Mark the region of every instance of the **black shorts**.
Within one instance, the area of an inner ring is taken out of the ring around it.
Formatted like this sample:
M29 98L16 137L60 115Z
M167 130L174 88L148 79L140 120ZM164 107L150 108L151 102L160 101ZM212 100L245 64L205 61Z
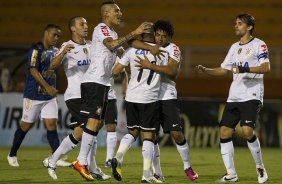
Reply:
M164 133L170 133L170 131L182 131L183 129L183 124L180 118L180 110L178 106L178 102L177 99L172 99L168 100L159 100L161 112L160 117L160 123L163 129Z
M68 120L67 125L70 129L73 129L78 126L83 126L83 124L82 122L86 121L85 120L81 122L80 112L81 106L82 103L81 98L78 98L74 99L70 99L66 101L65 102L69 111L71 115L70 122Z
M242 102L228 102L225 107L222 117L222 119L219 125L220 126L224 126L235 129L236 125L240 122L240 126L248 126L254 128L258 119L259 115L259 113L262 107L262 103L258 100L248 100L250 101Z
M105 116L104 120L105 124L117 124L117 100L115 99L109 99L108 102Z
M104 119L105 113L107 106L107 100L108 96L109 86L105 86L101 84L88 82L90 83L82 83L81 86L81 93L82 103L81 107L80 114L82 117L93 118L99 120Z
M160 112L159 106L159 102L157 101L158 102L146 103L148 104L138 103L126 102L126 109L127 123L127 127L130 131L130 129L136 129L134 128L140 129L143 131L149 131L156 132L157 128L160 126L159 121L159 110Z

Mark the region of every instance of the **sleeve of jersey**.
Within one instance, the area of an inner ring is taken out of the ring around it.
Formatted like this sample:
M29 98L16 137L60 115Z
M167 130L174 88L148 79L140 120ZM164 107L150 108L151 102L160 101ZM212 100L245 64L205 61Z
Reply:
M40 60L40 55L41 55L38 50L39 49L33 48L31 49L30 50L28 56L28 68L38 68Z
M112 36L111 34L108 26L101 24L103 25L101 25L95 30L97 35L99 39L100 40L102 41L107 38L112 37Z
M269 57L267 45L262 41L263 42L260 42L258 50L257 58L258 56L258 61L261 63L269 62Z
M228 53L225 58L222 64L221 63L221 68L228 69L226 70L231 70L233 65L232 64L231 56L232 54L232 49L233 51L232 47L231 47L228 52Z
M58 49L54 56L58 56L64 49L66 45L64 42L59 49L59 51Z
M173 59L179 63L181 59L181 52L178 46L174 45L168 50L169 57Z
M126 66L128 66L130 61L130 54L129 50L126 50L122 56L119 60L118 62L123 65Z

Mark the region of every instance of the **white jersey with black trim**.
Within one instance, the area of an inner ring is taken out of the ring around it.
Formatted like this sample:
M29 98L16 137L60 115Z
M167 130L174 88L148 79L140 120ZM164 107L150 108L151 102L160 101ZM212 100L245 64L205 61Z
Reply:
M129 102L138 103L144 103L144 104L153 102L158 101L158 95L160 88L160 81L161 77L159 73L154 72L153 70L144 69L138 70L140 69L134 65L138 64L135 61L138 55L141 59L142 58L146 55L150 62L160 65L165 62L167 62L168 57L167 55L163 57L160 59L154 57L149 51L141 49L130 48L128 49L127 49L122 57L119 61L119 63L125 66L126 66L130 65L131 75L127 88L125 100Z
M114 39L114 40L118 38L117 34L113 29L109 27L104 23L99 23L95 28L92 36L91 57L90 56L92 62L91 63L89 67L84 76L82 83L91 82L93 82L101 84L106 86L110 86L111 70L114 64L116 56L116 52L115 50L111 50L106 47L103 42L104 40L105 39L110 37Z
M176 85L175 81L171 80L167 75L163 74L162 73L161 82L161 86L159 96L159 100L166 100L173 99L177 99L177 94ZM164 47L164 50L168 52L169 57L176 61L178 64L179 66L181 59L181 53L179 47L172 43L171 42L168 46ZM167 65L168 59L167 62L162 65Z
M64 97L65 101L71 99L77 98L81 98L81 96L80 85L84 74L88 68L90 63L91 63L90 56L89 52L90 52L91 41L86 41L86 43L84 44L79 44L71 40L68 41L63 43L56 55L60 54L64 49L66 45L70 44L74 45L74 48L70 51L65 54L62 60L63 67L67 78L68 84L67 88L64 94Z
M263 63L269 62L268 48L264 41L254 37L251 41L245 44L241 44L237 42L232 45L224 61L221 65L221 67L231 71L232 66L236 65L239 66L243 66L254 67L259 66ZM263 78L264 74L244 73L237 74L233 74L233 81L230 87L229 94L227 102L242 102L250 100L259 100L263 103L264 87Z

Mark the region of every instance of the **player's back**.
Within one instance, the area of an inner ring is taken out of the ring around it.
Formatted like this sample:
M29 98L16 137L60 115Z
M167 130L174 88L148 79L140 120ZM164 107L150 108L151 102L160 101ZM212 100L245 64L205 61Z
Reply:
M141 49L129 48L125 53L122 58L121 57L120 63L126 65L130 64L131 75L127 89L126 96L125 100L130 102L141 103L149 103L154 102L158 100L158 95L160 87L160 81L161 77L160 74L148 69L142 69L140 70L136 65L137 56L141 57L139 58L144 58L145 55L148 58L150 62L155 64L160 65L167 60L167 54L166 56L162 56L160 60L159 58L153 56L149 51Z

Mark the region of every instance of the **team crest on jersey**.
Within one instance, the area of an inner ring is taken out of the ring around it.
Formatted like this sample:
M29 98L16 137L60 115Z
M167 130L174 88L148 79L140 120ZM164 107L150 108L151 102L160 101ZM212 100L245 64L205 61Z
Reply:
M102 106L97 106L96 114L99 115L101 115L102 108L100 107Z
M88 52L87 48L83 48L83 52L86 54L88 54Z
M252 49L248 48L246 50L246 55L249 55L251 50Z
M241 54L242 50L242 48L239 48L238 50L238 54Z

